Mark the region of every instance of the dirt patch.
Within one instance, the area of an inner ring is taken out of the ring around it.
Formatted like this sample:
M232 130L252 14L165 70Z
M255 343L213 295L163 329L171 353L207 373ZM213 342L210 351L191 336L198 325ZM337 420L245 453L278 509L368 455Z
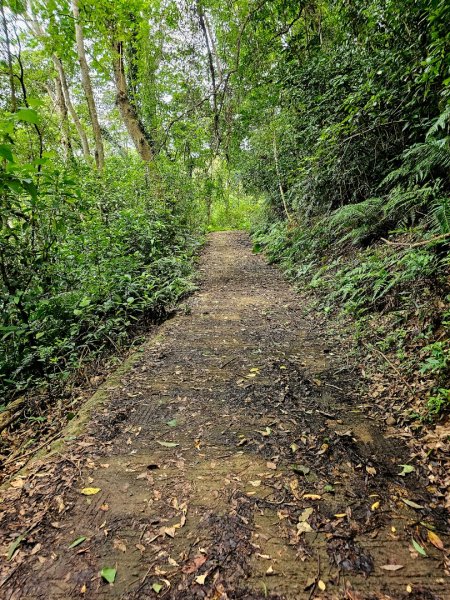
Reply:
M409 455L399 439L384 437L384 424L368 416L369 400L356 392L357 378L346 347L336 343L319 322L304 318L296 295L276 270L251 253L248 236L239 232L212 233L201 263L202 285L183 310L159 328L157 339L142 347L141 355L105 389L108 401L91 418L88 433L76 438L57 456L14 485L4 499L5 553L20 533L24 536L4 568L1 591L8 600L29 599L108 598L311 599L449 598L450 592L445 552L436 546L448 546L448 515L433 503L420 468L400 475ZM98 574L105 566L117 570L114 585L107 584ZM26 525L38 505L47 507L31 530ZM93 496L80 493L87 488L98 490ZM72 542L86 538L71 548Z

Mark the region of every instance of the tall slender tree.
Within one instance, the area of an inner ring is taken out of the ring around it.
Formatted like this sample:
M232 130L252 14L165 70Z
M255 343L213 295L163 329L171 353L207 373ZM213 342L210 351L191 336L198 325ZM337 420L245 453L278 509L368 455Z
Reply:
M90 118L92 126L95 143L95 158L97 167L99 171L103 171L105 158L101 129L98 117L87 59L86 55L83 29L80 17L79 0L72 0L72 10L74 18L76 42L78 59L80 67L82 83L88 106Z

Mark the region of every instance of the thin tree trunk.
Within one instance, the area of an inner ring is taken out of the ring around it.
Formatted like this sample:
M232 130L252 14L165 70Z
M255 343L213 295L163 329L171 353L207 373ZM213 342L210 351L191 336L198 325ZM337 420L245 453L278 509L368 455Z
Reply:
M58 73L55 78L56 104L58 109L61 131L61 142L63 150L64 159L67 161L73 158L73 154L70 136L70 131L68 117L68 109L64 97L61 83Z
M208 62L211 80L212 88L213 112L214 133L216 141L216 148L219 148L221 141L219 122L218 93L216 82L216 77L213 54L205 20L204 12L199 0L196 0L196 7L200 25L205 42L208 58Z
M146 162L152 161L154 157L154 153L143 124L140 120L135 107L129 97L123 60L123 43L118 41L113 41L113 67L116 90L116 101L122 118L129 134L141 158Z
M53 62L58 75L66 106L71 116L80 138L83 154L86 160L90 162L91 158L89 144L85 130L80 120L71 100L70 93L67 80L61 59L55 55L53 55Z
M104 150L100 126L96 107L93 92L85 50L84 43L84 38L82 26L80 22L80 17L78 0L72 0L72 10L75 22L75 30L78 58L80 66L82 83L87 102L95 141L95 158L97 167L99 171L103 170L104 164Z
M9 37L8 26L4 10L4 4L3 0L0 0L0 7L5 38L5 43L7 59L8 71L9 78L10 82L11 102L11 109L14 113L17 109L17 101L16 97L14 75L12 62L12 58L10 46L10 41Z

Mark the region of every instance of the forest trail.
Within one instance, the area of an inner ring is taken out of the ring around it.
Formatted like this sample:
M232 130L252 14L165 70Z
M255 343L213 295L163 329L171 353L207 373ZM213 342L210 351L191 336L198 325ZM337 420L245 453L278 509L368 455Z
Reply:
M429 509L427 493L414 473L400 478L401 464L408 463L408 452L397 439L383 435L384 426L364 416L366 399L355 392L357 373L337 340L323 332L323 325L305 317L295 292L263 257L252 254L248 235L241 232L211 233L200 263L201 286L174 318L166 321L143 347L138 359L117 383L103 385L110 401L95 412L87 432L58 456L49 477L36 469L15 492L16 507L26 493L48 509L39 525L29 531L16 557L7 565L0 595L7 600L32 599L65 600L74 598L169 599L223 598L348 599L450 598L450 583L444 577L440 551L427 542L425 558L411 546L413 537L421 549L425 528L417 529L420 521L441 527L440 513ZM110 586L98 574L105 567L116 569L115 582ZM87 487L98 493L88 496L79 492ZM79 537L87 538L71 549L69 545Z

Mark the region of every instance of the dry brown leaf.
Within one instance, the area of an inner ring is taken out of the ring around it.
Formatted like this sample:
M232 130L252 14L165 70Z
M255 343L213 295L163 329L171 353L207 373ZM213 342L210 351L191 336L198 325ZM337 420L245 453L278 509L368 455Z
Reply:
M188 574L192 573L196 571L206 562L207 558L207 557L203 555L198 555L200 556L197 556L189 563L182 568L182 572L186 574Z
M392 564L388 564L380 566L380 568L389 571L396 571L401 569L404 568L404 565Z
M442 541L438 535L432 531L428 530L428 538L431 544L440 550L444 550L444 545Z
M127 550L126 544L121 540L117 538L113 540L113 547L118 550L125 553Z

